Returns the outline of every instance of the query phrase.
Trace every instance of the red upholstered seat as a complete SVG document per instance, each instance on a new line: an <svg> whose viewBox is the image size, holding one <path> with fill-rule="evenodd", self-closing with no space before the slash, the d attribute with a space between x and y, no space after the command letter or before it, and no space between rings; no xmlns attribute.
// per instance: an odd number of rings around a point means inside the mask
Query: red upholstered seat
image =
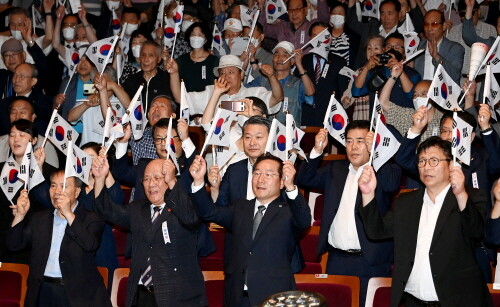
<svg viewBox="0 0 500 307"><path fill-rule="evenodd" d="M118 307L124 307L126 306L127 288L128 277L123 277L119 282L117 297L117 303Z"/></svg>
<svg viewBox="0 0 500 307"><path fill-rule="evenodd" d="M217 229L210 232L214 240L216 246L216 250L212 253L206 257L200 257L200 266L202 271L222 271L223 269L225 234L226 233L222 230Z"/></svg>
<svg viewBox="0 0 500 307"><path fill-rule="evenodd" d="M318 234L313 231L309 231L300 241L300 245L305 264L304 269L299 274L322 274L322 268L320 262L320 258L316 254L317 247L318 241Z"/></svg>
<svg viewBox="0 0 500 307"><path fill-rule="evenodd" d="M224 280L207 280L209 281L205 281L206 293L207 298L209 307L222 307L223 305Z"/></svg>
<svg viewBox="0 0 500 307"><path fill-rule="evenodd" d="M112 287L111 292L111 302L114 307L125 307L126 302L128 277L130 272L130 268L119 268L114 271Z"/></svg>
<svg viewBox="0 0 500 307"><path fill-rule="evenodd" d="M21 298L22 288L22 276L19 272L5 271L0 271L0 306L15 306L19 307Z"/></svg>
<svg viewBox="0 0 500 307"><path fill-rule="evenodd" d="M386 307L390 306L391 288L389 287L381 287L376 290L374 299L373 303L373 307Z"/></svg>
<svg viewBox="0 0 500 307"><path fill-rule="evenodd" d="M329 275L325 278L317 278L312 274L296 274L295 278L298 290L313 292L319 293L325 297L328 302L328 307L359 307L359 299L360 283L359 278L352 276L347 276Z"/></svg>
<svg viewBox="0 0 500 307"><path fill-rule="evenodd" d="M380 277L371 278L368 283L365 307L386 307L390 306L391 286L392 282L392 278Z"/></svg>
<svg viewBox="0 0 500 307"><path fill-rule="evenodd" d="M493 284L489 283L488 286L490 294L492 299L493 305L495 307L500 307L500 290L493 289Z"/></svg>
<svg viewBox="0 0 500 307"><path fill-rule="evenodd" d="M126 258L125 256L127 244L127 232L124 230L118 227L114 227L112 231L113 231L113 236L114 236L117 254L118 262L118 267L121 268L129 268L131 260Z"/></svg>

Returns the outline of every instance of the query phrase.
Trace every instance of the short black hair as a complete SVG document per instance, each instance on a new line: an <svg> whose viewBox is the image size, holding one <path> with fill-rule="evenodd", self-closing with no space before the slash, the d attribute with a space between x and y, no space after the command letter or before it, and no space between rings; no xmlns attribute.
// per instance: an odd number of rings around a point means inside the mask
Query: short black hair
<svg viewBox="0 0 500 307"><path fill-rule="evenodd" d="M444 140L437 136L431 136L425 140L418 146L417 151L417 158L419 157L422 152L432 147L436 147L441 149L446 158L452 160L453 158L451 148L452 145L451 142Z"/></svg>
<svg viewBox="0 0 500 307"><path fill-rule="evenodd" d="M245 130L247 126L252 124L255 125L262 125L266 127L269 134L271 126L271 121L268 119L264 117L260 116L252 116L244 123L242 129L244 135L245 131Z"/></svg>
<svg viewBox="0 0 500 307"><path fill-rule="evenodd" d="M310 25L308 32L309 36L312 36L312 32L313 28L317 26L321 26L327 28L329 32L331 32L331 28L329 24L324 22L318 21L317 21Z"/></svg>
<svg viewBox="0 0 500 307"><path fill-rule="evenodd" d="M401 33L397 32L395 32L390 34L385 38L384 42L384 46L386 44L388 40L392 38L393 39L398 39L403 41L404 43L404 37Z"/></svg>
<svg viewBox="0 0 500 307"><path fill-rule="evenodd" d="M475 117L469 113L467 112L461 111L457 111L457 116L473 127L473 130L475 130L477 126L477 121ZM453 120L453 112L451 111L446 111L442 116L440 120L440 127L441 127L444 121L449 118Z"/></svg>
<svg viewBox="0 0 500 307"><path fill-rule="evenodd" d="M397 0L385 0L381 2L379 8L381 8L383 5L392 3L395 7L395 10L398 12L402 11L401 10L401 3ZM378 10L380 11L380 9Z"/></svg>
<svg viewBox="0 0 500 307"><path fill-rule="evenodd" d="M331 14L333 10L337 7L342 6L340 7L344 8L345 13L347 14L348 8L348 7L345 3L339 2L334 2L332 6L331 5L330 14Z"/></svg>
<svg viewBox="0 0 500 307"><path fill-rule="evenodd" d="M302 8L306 8L308 5L308 4L307 0L302 0ZM291 1L287 1L286 6L287 4L287 9L288 11L288 6L290 2Z"/></svg>
<svg viewBox="0 0 500 307"><path fill-rule="evenodd" d="M17 130L30 134L32 138L37 137L38 137L38 130L34 123L28 120L24 119L18 119L11 124L11 130L14 126Z"/></svg>
<svg viewBox="0 0 500 307"><path fill-rule="evenodd" d="M26 9L22 7L12 7L9 14L9 20L11 20L11 17L14 15L24 15L26 17L30 18L30 15Z"/></svg>
<svg viewBox="0 0 500 307"><path fill-rule="evenodd" d="M257 97L253 96L250 96L245 98L252 100L254 106L258 107L261 111L262 112L262 116L267 117L268 117L267 106L263 100Z"/></svg>
<svg viewBox="0 0 500 307"><path fill-rule="evenodd" d="M270 153L264 153L263 155L259 156L253 166L252 171L252 172L255 171L256 168L258 164L262 161L267 160L271 160L277 162L279 166L278 168L278 172L280 177L281 178L283 174L283 160L282 160L278 157L273 155Z"/></svg>
<svg viewBox="0 0 500 307"><path fill-rule="evenodd" d="M75 183L75 187L82 189L83 189L84 185L84 183L81 179L77 177L72 176L67 178L73 178ZM65 170L63 169L57 169L51 173L50 176L50 181L52 181L52 178L56 175L62 174L64 177L65 173Z"/></svg>
<svg viewBox="0 0 500 307"><path fill-rule="evenodd" d="M195 22L187 29L184 36L184 40L190 45L190 37L195 28L199 27L201 31L204 35L206 40L204 45L203 46L204 50L208 50L211 48L212 40L212 33L209 28L208 24L205 22Z"/></svg>
<svg viewBox="0 0 500 307"><path fill-rule="evenodd" d="M138 20L140 21L140 11L135 7L131 7L123 6L122 15L127 13L128 14L135 14Z"/></svg>
<svg viewBox="0 0 500 307"><path fill-rule="evenodd" d="M128 56L129 62L131 58L132 60L133 58L132 62L136 61L132 51L132 45L133 39L141 35L148 41L153 41L153 39L150 33L141 28L138 28L138 29L132 32L129 43L129 49L127 54Z"/></svg>
<svg viewBox="0 0 500 307"><path fill-rule="evenodd" d="M370 122L366 120L355 120L349 123L348 123L345 129L345 133L346 137L347 135L350 130L357 129L363 129L369 131L370 131Z"/></svg>
<svg viewBox="0 0 500 307"><path fill-rule="evenodd" d="M8 107L9 114L10 112L14 103L18 101L23 101L29 104L31 108L31 111L34 115L35 113L35 108L34 101L30 98L23 96L14 96Z"/></svg>
<svg viewBox="0 0 500 307"><path fill-rule="evenodd" d="M94 151L98 156L102 147L101 144L94 142L88 142L86 143L80 147L83 150L88 148L94 150Z"/></svg>
<svg viewBox="0 0 500 307"><path fill-rule="evenodd" d="M161 118L152 128L152 135L154 136L156 129L159 128L168 129L168 128L171 118ZM174 119L172 119L172 130L178 131L177 130L177 121Z"/></svg>

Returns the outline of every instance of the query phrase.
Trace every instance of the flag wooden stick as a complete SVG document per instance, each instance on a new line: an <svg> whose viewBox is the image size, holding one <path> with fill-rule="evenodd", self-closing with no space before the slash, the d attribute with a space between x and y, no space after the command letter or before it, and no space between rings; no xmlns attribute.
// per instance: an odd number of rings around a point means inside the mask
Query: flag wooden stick
<svg viewBox="0 0 500 307"><path fill-rule="evenodd" d="M71 139L69 139L68 144L68 148L66 160L65 171L63 183L63 193L65 192L67 175L68 166L71 167L73 166L69 165L67 164L71 164L71 160L73 159L73 156L70 160L70 155L73 155L73 151L72 149L73 143Z"/></svg>
<svg viewBox="0 0 500 307"><path fill-rule="evenodd" d="M213 166L217 165L216 149L216 146L214 145L212 145L212 150L213 162Z"/></svg>
<svg viewBox="0 0 500 307"><path fill-rule="evenodd" d="M327 129L327 125L329 118L328 119L330 111L333 101L334 98L335 100L335 91L333 91L331 96L330 101L325 114L323 124L323 128L326 129ZM320 141L320 146L322 146L323 142L324 141Z"/></svg>
<svg viewBox="0 0 500 307"><path fill-rule="evenodd" d="M378 114L377 119L377 123L375 127L374 135L371 148L369 163L370 166L372 166L372 162L375 148L376 139L378 131L378 128L381 123L380 122L380 114ZM371 132L371 129L370 130Z"/></svg>
<svg viewBox="0 0 500 307"><path fill-rule="evenodd" d="M106 155L108 152L111 146L115 140L115 137L113 136L112 135L108 141L108 146L106 147L105 145L106 149L104 153Z"/></svg>
<svg viewBox="0 0 500 307"><path fill-rule="evenodd" d="M453 147L453 143L455 142L456 135L455 128L457 124L457 112L455 111L453 111L453 125L452 130L452 149L453 165L456 166L457 166L456 149L454 145Z"/></svg>
<svg viewBox="0 0 500 307"><path fill-rule="evenodd" d="M311 42L312 41L317 37L320 35L321 35L326 31L328 31L328 28L325 28L324 30L317 35L312 39L310 40L299 49L304 50ZM293 54L283 62L283 64L287 63L289 60L296 56L295 52L294 54Z"/></svg>
<svg viewBox="0 0 500 307"><path fill-rule="evenodd" d="M370 130L368 131L372 131L373 127L373 122L375 118L376 109L375 104L372 112L372 114L370 124ZM375 99L378 100L378 92L376 92Z"/></svg>
<svg viewBox="0 0 500 307"><path fill-rule="evenodd" d="M170 61L172 61L174 57L175 46L176 44L177 33L175 33L174 38L174 40L172 48L171 57Z"/></svg>

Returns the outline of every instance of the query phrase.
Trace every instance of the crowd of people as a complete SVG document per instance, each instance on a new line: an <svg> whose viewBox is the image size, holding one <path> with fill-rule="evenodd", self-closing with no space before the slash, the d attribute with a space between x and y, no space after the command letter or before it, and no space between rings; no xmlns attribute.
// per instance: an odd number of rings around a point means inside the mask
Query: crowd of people
<svg viewBox="0 0 500 307"><path fill-rule="evenodd" d="M304 197L303 191L321 191L324 197L316 255L328 254L326 274L358 276L361 284L360 305L364 306L368 282L371 277L392 277L391 306L491 306L488 289L500 239L500 130L496 103L500 100L493 85L497 84L500 63L492 61L493 80L487 77L469 78L472 44L479 42L499 52L500 18L498 1L459 0L455 3L437 0L384 0L373 8L358 0L295 0L281 1L187 0L182 3L163 0L117 0L41 1L0 0L0 163L2 186L0 193L0 261L30 264L26 306L111 306L110 296L96 267L107 267L111 278L119 263L112 227L128 230L127 255L131 260L125 306L208 306L200 260L216 250L208 225L211 221L225 228L224 259L224 306L256 306L269 295L296 288L294 275L305 267L299 242L312 223L312 202ZM285 162L268 149L279 123L288 129L290 114L297 127L317 127L312 148L302 158L294 148ZM380 142L372 120L378 112L401 146L380 169L372 166L373 152ZM452 111L430 98L437 69L443 69L452 81L464 88ZM228 131L229 142L210 151L191 139L193 128L205 131L207 139L224 127L216 118L222 108L234 115ZM456 126L459 119L471 126L469 163L456 160ZM344 143L332 135L325 121L334 97L349 119L342 123ZM114 49L99 50L106 60L104 64L87 52L112 36ZM92 161L74 161L70 149L83 152ZM331 152L346 155L344 160L322 161ZM78 138L54 124L65 121ZM426 51L406 62L413 52L408 46ZM419 42L408 45L408 33L415 33ZM313 46L308 43L325 34L328 39ZM119 132L110 138L112 121ZM124 194L124 186L131 189L130 198ZM132 116L143 123L132 125ZM38 170L40 179L32 187Z"/></svg>

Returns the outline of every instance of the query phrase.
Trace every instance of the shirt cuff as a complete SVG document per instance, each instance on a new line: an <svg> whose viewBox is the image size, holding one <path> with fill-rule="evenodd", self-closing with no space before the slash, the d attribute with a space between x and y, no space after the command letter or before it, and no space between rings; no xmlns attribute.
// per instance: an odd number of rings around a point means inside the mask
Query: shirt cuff
<svg viewBox="0 0 500 307"><path fill-rule="evenodd" d="M314 159L322 155L322 153L319 153L313 148L310 153L310 159Z"/></svg>
<svg viewBox="0 0 500 307"><path fill-rule="evenodd" d="M186 139L187 140L182 141L182 145L181 145L186 157L187 158L191 157L191 156L194 152L196 148L196 147L190 138Z"/></svg>
<svg viewBox="0 0 500 307"><path fill-rule="evenodd" d="M128 143L115 142L114 144L115 146L115 155L116 159L119 159L123 157L127 152L127 147Z"/></svg>
<svg viewBox="0 0 500 307"><path fill-rule="evenodd" d="M407 138L410 139L414 139L419 136L421 135L419 134L414 133L410 130L412 129L410 127L407 134Z"/></svg>
<svg viewBox="0 0 500 307"><path fill-rule="evenodd" d="M198 185L198 186L194 184L194 181L191 186L191 191L193 194L197 192L204 187L204 184Z"/></svg>
<svg viewBox="0 0 500 307"><path fill-rule="evenodd" d="M296 199L296 198L298 195L298 189L296 185L294 186L294 190L290 191L286 191L287 197L292 200Z"/></svg>

